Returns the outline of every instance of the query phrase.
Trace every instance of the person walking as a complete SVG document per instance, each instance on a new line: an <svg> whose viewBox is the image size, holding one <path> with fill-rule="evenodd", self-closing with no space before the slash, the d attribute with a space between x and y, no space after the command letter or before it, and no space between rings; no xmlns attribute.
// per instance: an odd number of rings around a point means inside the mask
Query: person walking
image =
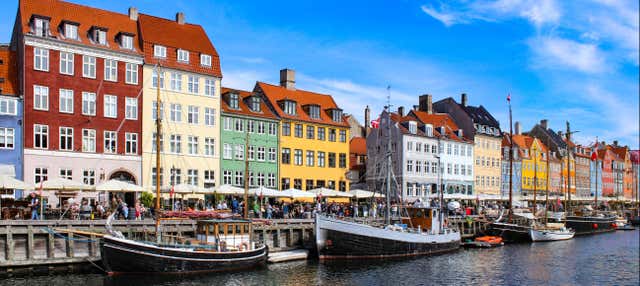
<svg viewBox="0 0 640 286"><path fill-rule="evenodd" d="M38 220L39 218L38 211L40 207L40 202L35 193L31 192L33 193L30 193L31 200L29 206L31 209L31 220Z"/></svg>

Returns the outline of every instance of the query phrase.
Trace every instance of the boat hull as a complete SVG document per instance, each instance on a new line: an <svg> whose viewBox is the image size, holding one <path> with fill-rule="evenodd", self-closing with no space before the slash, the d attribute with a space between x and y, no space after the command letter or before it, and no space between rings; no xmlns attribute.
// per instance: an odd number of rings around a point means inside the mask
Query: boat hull
<svg viewBox="0 0 640 286"><path fill-rule="evenodd" d="M505 223L491 223L488 232L491 235L503 237L502 238L505 243L518 243L531 242L530 227L515 224Z"/></svg>
<svg viewBox="0 0 640 286"><path fill-rule="evenodd" d="M110 274L129 273L186 273L209 272L219 272L253 268L266 263L268 250L265 246L250 251L234 252L219 252L199 251L155 246L129 240L105 236L101 242L101 249L102 261L106 271Z"/></svg>
<svg viewBox="0 0 640 286"><path fill-rule="evenodd" d="M354 259L378 259L433 255L458 250L461 244L459 232L450 231L444 235L432 234L404 233L361 224L326 218L316 217L316 240L319 260Z"/></svg>
<svg viewBox="0 0 640 286"><path fill-rule="evenodd" d="M571 231L553 230L541 230L531 229L530 232L532 242L552 241L567 240L573 238L575 233Z"/></svg>
<svg viewBox="0 0 640 286"><path fill-rule="evenodd" d="M564 220L566 227L574 230L576 235L584 235L601 233L615 231L615 217L591 217L571 216L567 216L565 220Z"/></svg>

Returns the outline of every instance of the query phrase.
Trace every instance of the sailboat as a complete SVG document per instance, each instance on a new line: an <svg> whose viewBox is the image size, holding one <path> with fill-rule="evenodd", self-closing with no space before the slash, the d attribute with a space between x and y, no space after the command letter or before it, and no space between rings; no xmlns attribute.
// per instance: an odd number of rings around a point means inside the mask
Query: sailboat
<svg viewBox="0 0 640 286"><path fill-rule="evenodd" d="M155 204L156 214L156 241L143 241L126 238L119 232L114 230L111 226L115 213L111 215L107 221L107 235L103 236L100 244L102 261L107 274L136 273L162 273L166 274L175 273L216 272L252 268L266 263L268 251L267 246L254 240L251 220L244 219L219 219L201 220L197 222L196 235L194 239L185 239L179 243L164 243L161 236L160 199L160 172L156 172L156 200ZM160 111L161 101L159 83L157 87L156 124L156 169L160 170L160 155L161 121Z"/></svg>
<svg viewBox="0 0 640 286"><path fill-rule="evenodd" d="M380 259L432 255L456 250L460 248L461 236L459 231L447 227L444 221L441 204L437 207L431 207L424 204L415 204L410 207L402 207L407 216L398 223L392 224L390 211L391 205L392 157L390 127L391 121L388 113L386 118L382 119L387 121L386 179L385 178L386 208L385 221L383 225L376 225L319 215L315 217L316 246L320 260L351 259ZM389 110L389 104L385 109Z"/></svg>

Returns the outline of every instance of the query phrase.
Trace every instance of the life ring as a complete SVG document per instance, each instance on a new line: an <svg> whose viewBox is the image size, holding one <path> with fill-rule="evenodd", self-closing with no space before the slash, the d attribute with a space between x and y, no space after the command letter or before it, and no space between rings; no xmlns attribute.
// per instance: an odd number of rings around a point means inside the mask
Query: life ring
<svg viewBox="0 0 640 286"><path fill-rule="evenodd" d="M249 244L248 242L244 242L239 245L239 250L244 251L249 249Z"/></svg>

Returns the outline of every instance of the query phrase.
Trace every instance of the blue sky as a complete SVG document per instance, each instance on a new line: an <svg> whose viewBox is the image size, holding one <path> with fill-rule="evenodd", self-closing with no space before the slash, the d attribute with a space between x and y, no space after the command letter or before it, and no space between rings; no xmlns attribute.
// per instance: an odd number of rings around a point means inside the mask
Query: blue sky
<svg viewBox="0 0 640 286"><path fill-rule="evenodd" d="M437 100L452 96L458 101L461 93L467 93L471 105L483 105L501 122L503 129L508 130L508 111L505 98L511 92L515 120L521 121L525 131L541 119L549 119L550 126L556 130L565 128L565 121L569 120L579 143L589 144L597 137L608 141L617 140L637 150L639 137L639 49L638 2L624 0L562 1L546 0L530 1L510 0L488 1L202 1L112 1L74 0L74 2L125 13L129 6L136 6L143 13L174 19L176 11L184 11L187 21L203 25L221 56L224 86L251 90L256 80L277 83L280 69L286 67L296 69L297 88L331 94L345 111L356 115L362 121L364 105L370 105L374 113L378 113L386 102L387 88L390 84L393 105L409 107L417 103L419 95L429 93ZM0 15L0 41L9 42L18 1L6 1Z"/></svg>

